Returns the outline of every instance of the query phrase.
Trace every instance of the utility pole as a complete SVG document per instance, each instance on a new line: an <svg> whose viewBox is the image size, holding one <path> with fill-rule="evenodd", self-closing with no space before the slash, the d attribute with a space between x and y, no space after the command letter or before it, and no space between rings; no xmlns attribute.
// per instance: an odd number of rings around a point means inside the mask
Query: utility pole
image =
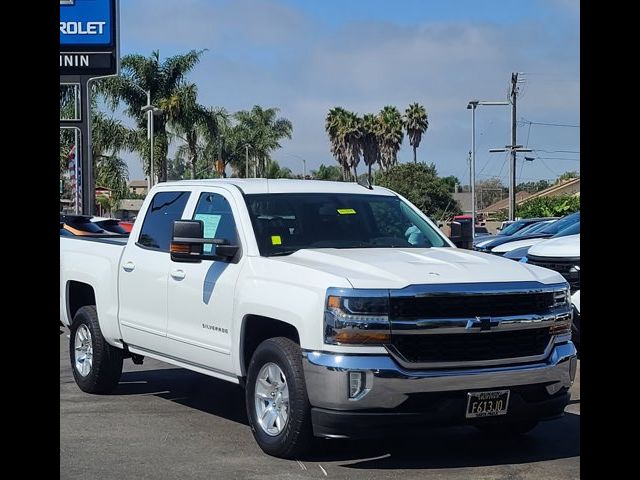
<svg viewBox="0 0 640 480"><path fill-rule="evenodd" d="M511 76L511 90L510 95L512 108L511 111L511 147L510 175L509 186L509 220L515 220L516 204L516 194L515 190L516 182L516 149L515 147L517 143L516 138L517 125L516 124L516 119L517 97L518 89L517 85L518 81L518 72L513 72Z"/></svg>
<svg viewBox="0 0 640 480"><path fill-rule="evenodd" d="M526 149L521 145L517 145L516 136L516 130L517 126L516 115L517 99L518 89L517 84L523 81L518 79L518 72L513 72L511 76L510 102L511 106L511 145L506 145L504 149L490 149L489 152L504 152L509 151L511 156L509 174L509 220L515 220L516 204L516 194L515 190L516 184L516 156L517 152L531 152L531 149Z"/></svg>

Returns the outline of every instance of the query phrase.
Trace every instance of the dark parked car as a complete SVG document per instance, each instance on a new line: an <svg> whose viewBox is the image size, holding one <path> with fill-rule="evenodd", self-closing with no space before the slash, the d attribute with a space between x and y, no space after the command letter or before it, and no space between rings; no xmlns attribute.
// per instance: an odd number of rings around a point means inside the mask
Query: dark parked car
<svg viewBox="0 0 640 480"><path fill-rule="evenodd" d="M527 219L523 219L512 222L495 235L495 238L501 238L508 237L513 235L524 228L532 224L545 220L548 220L552 218L529 218ZM489 239L481 237L479 237L473 240L474 247L478 243L487 241Z"/></svg>
<svg viewBox="0 0 640 480"><path fill-rule="evenodd" d="M474 249L480 251L489 253L495 248L506 243L528 239L539 238L549 238L565 228L580 220L580 212L576 212L565 216L558 220L546 225L545 227L533 233L515 236L515 235L505 237L499 236L489 242L474 246Z"/></svg>

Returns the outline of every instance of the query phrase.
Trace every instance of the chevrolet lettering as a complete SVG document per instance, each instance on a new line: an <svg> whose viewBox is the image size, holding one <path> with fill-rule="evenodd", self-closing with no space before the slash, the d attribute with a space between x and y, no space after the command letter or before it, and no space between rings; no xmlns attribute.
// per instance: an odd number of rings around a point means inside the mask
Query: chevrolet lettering
<svg viewBox="0 0 640 480"><path fill-rule="evenodd" d="M60 33L66 35L102 35L104 32L104 28L107 22L101 21L79 22L68 21L70 22L60 22Z"/></svg>

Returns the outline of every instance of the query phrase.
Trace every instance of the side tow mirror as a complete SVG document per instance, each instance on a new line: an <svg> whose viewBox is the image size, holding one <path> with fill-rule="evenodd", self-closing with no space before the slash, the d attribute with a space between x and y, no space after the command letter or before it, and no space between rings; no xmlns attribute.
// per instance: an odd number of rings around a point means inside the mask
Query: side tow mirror
<svg viewBox="0 0 640 480"><path fill-rule="evenodd" d="M173 224L173 229L170 249L171 261L178 262L197 263L204 259L209 260L220 260L229 261L236 255L239 249L239 245L231 245L227 239L204 238L204 224L202 220L176 220ZM203 245L208 244L215 246L215 254L207 254L203 253Z"/></svg>

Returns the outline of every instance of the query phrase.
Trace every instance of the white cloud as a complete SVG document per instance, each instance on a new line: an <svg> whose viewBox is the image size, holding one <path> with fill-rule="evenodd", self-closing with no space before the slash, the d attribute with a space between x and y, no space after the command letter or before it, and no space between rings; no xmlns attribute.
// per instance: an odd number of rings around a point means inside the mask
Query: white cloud
<svg viewBox="0 0 640 480"><path fill-rule="evenodd" d="M506 98L511 71L526 72L517 116L539 121L579 123L579 47L577 19L555 19L554 23L524 22L514 25L460 22L432 22L406 26L383 22L350 22L335 31L291 7L268 1L215 2L204 0L184 0L177 2L143 0L123 7L123 27L127 25L127 48L137 47L139 53L148 54L152 48L168 48L167 54L203 47L210 48L190 78L198 83L201 101L207 104L224 106L230 110L247 109L256 104L279 107L282 115L290 119L294 126L293 140L283 142L283 151L274 156L295 171L301 171L301 161L293 155L306 157L308 171L332 160L324 130L324 118L329 108L338 104L360 113L377 112L383 105L392 104L403 110L410 102L417 101L425 105L430 115L430 125L418 153L420 158L435 162L442 174L464 174L470 134L470 118L465 106L469 99L501 100ZM479 157L488 158L487 148L505 145L508 140L508 113L507 108L494 107L478 110ZM579 131L547 131L537 128L528 134L542 148L550 150L571 144L576 151ZM495 157L487 160L486 173L498 173L503 159ZM529 175L550 176L543 166L527 165ZM412 156L406 144L399 155L403 162ZM554 0L561 8L574 7L576 2Z"/></svg>

